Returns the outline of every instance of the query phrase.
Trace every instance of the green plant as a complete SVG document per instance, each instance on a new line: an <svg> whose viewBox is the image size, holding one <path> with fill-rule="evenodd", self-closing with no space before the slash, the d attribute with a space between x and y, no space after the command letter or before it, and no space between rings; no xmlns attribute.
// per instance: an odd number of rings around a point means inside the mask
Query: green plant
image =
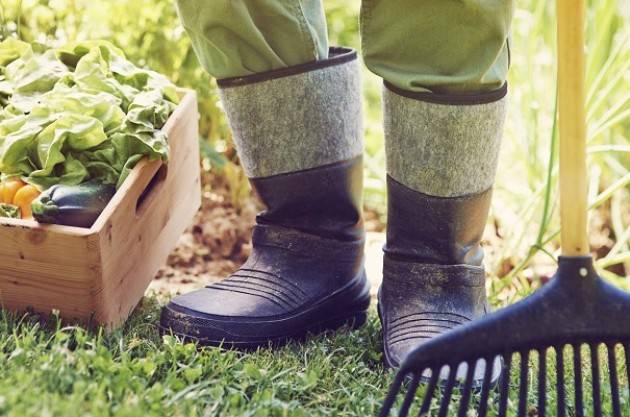
<svg viewBox="0 0 630 417"><path fill-rule="evenodd" d="M514 265L499 281L495 281L491 293L495 302L504 302L527 293L538 285L537 278L546 278L549 268L539 267L553 261L559 252L559 223L557 205L557 186L558 176L555 80L555 16L553 2L531 0L520 3L514 19L512 65L509 78L512 103L509 114L494 207L494 213L504 245L496 260L498 266L508 261ZM588 59L587 82L589 86L587 108L589 128L588 147L590 174L590 209L592 245L598 259L597 266L603 276L627 287L622 277L630 270L630 207L627 202L630 197L630 143L627 136L630 131L630 79L624 76L630 67L630 49L627 45L630 38L629 16L621 12L621 4L613 0L589 3L587 45ZM530 274L522 274L529 267Z"/></svg>

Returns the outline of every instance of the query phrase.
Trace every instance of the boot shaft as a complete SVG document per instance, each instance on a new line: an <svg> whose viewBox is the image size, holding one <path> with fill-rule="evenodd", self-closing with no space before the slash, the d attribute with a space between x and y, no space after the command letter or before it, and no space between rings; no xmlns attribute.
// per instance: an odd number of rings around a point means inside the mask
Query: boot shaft
<svg viewBox="0 0 630 417"><path fill-rule="evenodd" d="M257 223L277 225L328 238L348 241L363 239L363 226L361 208L361 200L363 180L362 157L352 159L308 170L265 178L253 178L250 182L267 209L257 215Z"/></svg>
<svg viewBox="0 0 630 417"><path fill-rule="evenodd" d="M462 264L482 266L483 250L480 245L490 206L492 189L476 194L448 198L431 196L412 190L388 176L388 216L387 239L384 250L386 254L396 259L429 264L450 265Z"/></svg>
<svg viewBox="0 0 630 417"><path fill-rule="evenodd" d="M489 93L457 96L407 92L386 84L384 91L384 112L388 178L388 222L386 255L396 259L428 264L447 265L463 264L478 266L482 265L483 253L480 243L489 211L505 115L507 86Z"/></svg>
<svg viewBox="0 0 630 417"><path fill-rule="evenodd" d="M363 226L361 218L362 176L362 161L363 143L360 74L356 51L345 48L331 48L328 59L244 77L219 80L220 92L243 167L254 189L267 208L256 217L259 224L280 226L323 237L344 240L363 239Z"/></svg>

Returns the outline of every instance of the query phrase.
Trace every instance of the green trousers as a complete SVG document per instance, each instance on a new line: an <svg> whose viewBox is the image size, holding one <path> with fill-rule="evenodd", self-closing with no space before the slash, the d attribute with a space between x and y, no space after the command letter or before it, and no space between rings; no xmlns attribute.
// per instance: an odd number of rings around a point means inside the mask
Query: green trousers
<svg viewBox="0 0 630 417"><path fill-rule="evenodd" d="M392 84L405 90L441 93L473 93L497 89L505 82L509 61L509 48L508 37L514 0L363 0L361 10L361 26L362 50L366 65L370 70ZM192 41L196 53L205 69L217 79L243 76L326 58L328 53L327 29L322 0L177 0L180 18Z"/></svg>

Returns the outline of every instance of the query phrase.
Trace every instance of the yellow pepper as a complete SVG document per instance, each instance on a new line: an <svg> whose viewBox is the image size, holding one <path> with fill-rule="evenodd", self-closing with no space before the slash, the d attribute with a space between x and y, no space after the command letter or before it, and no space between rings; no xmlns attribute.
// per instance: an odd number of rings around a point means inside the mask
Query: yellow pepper
<svg viewBox="0 0 630 417"><path fill-rule="evenodd" d="M2 203L12 204L17 191L26 185L24 182L18 179L11 179L0 184L0 199Z"/></svg>
<svg viewBox="0 0 630 417"><path fill-rule="evenodd" d="M38 189L32 185L23 185L15 194L13 198L12 204L19 207L21 211L21 215L22 219L31 219L32 217L31 203L38 197L40 193Z"/></svg>

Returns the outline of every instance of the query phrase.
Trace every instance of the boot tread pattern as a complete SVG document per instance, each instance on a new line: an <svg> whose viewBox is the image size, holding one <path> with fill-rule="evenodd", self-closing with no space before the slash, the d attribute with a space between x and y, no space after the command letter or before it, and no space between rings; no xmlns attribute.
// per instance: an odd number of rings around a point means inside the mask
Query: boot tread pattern
<svg viewBox="0 0 630 417"><path fill-rule="evenodd" d="M291 308L291 304L286 301L272 292L262 291L257 288L254 288L245 286L241 286L234 284L229 285L227 284L220 283L207 287L216 290L232 292L237 292L242 294L251 295L263 298L284 309Z"/></svg>
<svg viewBox="0 0 630 417"><path fill-rule="evenodd" d="M399 323L404 320L404 322L413 321L423 320L444 321L451 321L457 324L461 324L472 320L467 316L456 313L433 311L423 311L425 312L420 312L403 315L395 318L390 321L389 325L394 327L403 323Z"/></svg>
<svg viewBox="0 0 630 417"><path fill-rule="evenodd" d="M232 283L243 284L249 285L258 286L262 289L266 289L275 292L279 293L281 296L294 303L299 303L303 298L295 295L292 291L282 287L271 281L245 275L235 274L222 282L228 283Z"/></svg>
<svg viewBox="0 0 630 417"><path fill-rule="evenodd" d="M283 283L289 286L305 297L308 296L306 292L296 284L284 278L279 275L266 271L248 268L241 268L232 275L234 275L244 272L250 273L248 276L252 276L251 273L263 275L272 278L271 282L279 284ZM265 278L259 276L257 277L263 281ZM269 278L266 278L267 279L269 282Z"/></svg>
<svg viewBox="0 0 630 417"><path fill-rule="evenodd" d="M275 304L284 309L295 309L307 301L304 291L299 288L294 284L281 278L277 275L269 272L243 268L238 270L227 279L211 285L207 288L228 291L232 291L263 298Z"/></svg>
<svg viewBox="0 0 630 417"><path fill-rule="evenodd" d="M467 322L471 320L467 317L451 313L424 312L422 313L417 313L398 318L392 321L388 329L387 334L390 345L412 339L429 339L443 333ZM446 318L438 318L442 316Z"/></svg>

